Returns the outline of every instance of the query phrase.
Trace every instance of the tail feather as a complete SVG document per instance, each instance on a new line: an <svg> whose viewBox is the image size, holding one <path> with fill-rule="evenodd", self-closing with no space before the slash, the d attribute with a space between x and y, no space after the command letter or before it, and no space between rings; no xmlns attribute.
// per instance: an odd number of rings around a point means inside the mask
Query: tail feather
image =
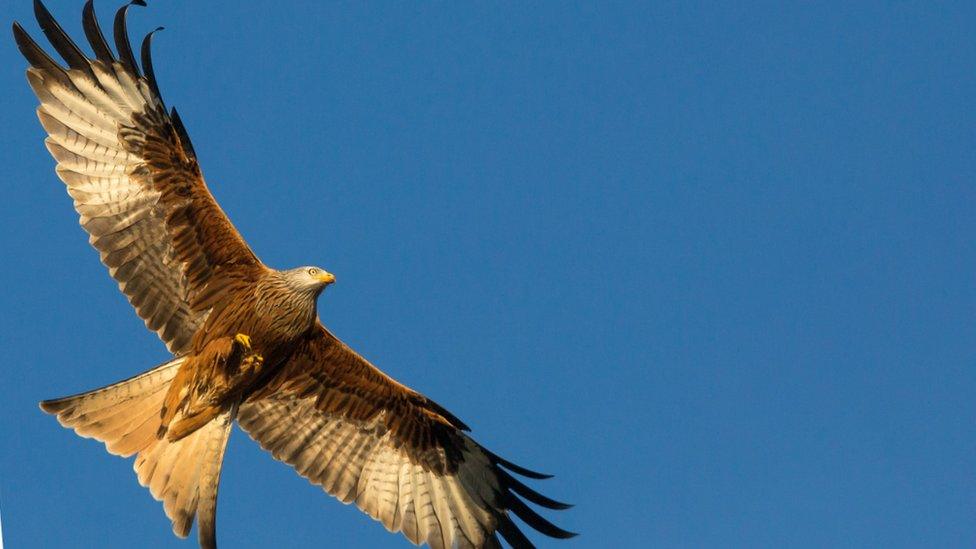
<svg viewBox="0 0 976 549"><path fill-rule="evenodd" d="M155 428L147 433L141 427L146 422L159 424L159 411L166 389L178 370L184 359L179 358L131 378L87 393L41 402L40 406L45 412L56 415L58 420L63 426L73 429L79 435L86 438L93 438L104 443L110 453L127 457L145 448L155 440Z"/></svg>
<svg viewBox="0 0 976 549"><path fill-rule="evenodd" d="M117 439L108 446L108 451L122 455L131 455L146 447L146 442L155 439L160 421L158 407L154 408L147 406L146 410L134 415L132 421L123 425L120 430L112 433L118 435ZM162 395L162 391L156 395L152 404L157 404Z"/></svg>
<svg viewBox="0 0 976 549"><path fill-rule="evenodd" d="M189 435L175 441L165 437L159 438L148 448L141 451L134 465L140 484L149 488L154 498L163 502L165 513L172 520L174 533L180 537L187 537L195 517L199 520L198 529L201 547L215 547L215 514L217 490L224 451L237 410L235 405Z"/></svg>
<svg viewBox="0 0 976 549"><path fill-rule="evenodd" d="M216 500L223 457L232 424L237 414L236 404L219 413L209 422L175 440L166 435L166 427L162 427L162 407L169 388L185 359L178 358L152 370L123 381L86 393L39 403L43 411L56 415L61 424L76 431L81 436L102 441L110 453L126 457L139 454L133 466L140 484L148 488L155 499L162 501L166 515L172 520L174 534L186 538L196 517L198 521L198 532L201 548L215 548L215 522Z"/></svg>
<svg viewBox="0 0 976 549"><path fill-rule="evenodd" d="M201 463L195 459L183 459L172 473L173 482L168 485L166 492L163 496L171 499L170 506L172 510L169 514L173 524L173 531L182 537L186 537L189 533L194 517L193 510L198 508L200 489L179 489L185 486L199 486ZM182 445L187 456L199 455L206 443L201 436L187 441Z"/></svg>
<svg viewBox="0 0 976 549"><path fill-rule="evenodd" d="M222 461L231 428L237 413L237 405L235 404L228 414L220 415L211 423L220 425L222 436L209 438L204 465L200 473L200 490L198 534L200 546L207 549L216 549L216 505Z"/></svg>

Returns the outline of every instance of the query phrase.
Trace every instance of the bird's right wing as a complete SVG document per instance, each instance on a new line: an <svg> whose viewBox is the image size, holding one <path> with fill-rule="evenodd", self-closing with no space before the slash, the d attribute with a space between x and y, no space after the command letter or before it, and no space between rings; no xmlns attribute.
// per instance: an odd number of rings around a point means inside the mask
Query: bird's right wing
<svg viewBox="0 0 976 549"><path fill-rule="evenodd" d="M142 42L141 55L145 76L140 73L126 31L127 4L116 13L114 29L117 59L102 34L90 0L83 9L84 30L96 57L88 58L66 34L39 0L35 0L35 13L42 31L67 64L64 68L45 53L17 22L12 28L19 49L31 64L26 77L41 103L37 113L48 136L45 143L57 163L56 173L65 183L80 217L80 222L109 271L149 329L157 333L173 354L183 352L209 311L201 299L207 289L230 277L264 268L211 195L205 183L188 137L175 109L168 114L155 81L150 52L151 32Z"/></svg>
<svg viewBox="0 0 976 549"><path fill-rule="evenodd" d="M412 542L438 548L468 548L499 547L498 533L514 547L532 547L530 542L513 521L510 512L541 533L560 539L574 536L535 513L519 496L549 509L564 509L569 506L543 496L514 478L511 472L534 478L548 478L517 466L485 450L465 433L465 425L436 403L385 375L319 325L274 377L241 405L238 420L243 429L274 457L293 466L297 472L345 503L352 502L392 532L401 532Z"/></svg>

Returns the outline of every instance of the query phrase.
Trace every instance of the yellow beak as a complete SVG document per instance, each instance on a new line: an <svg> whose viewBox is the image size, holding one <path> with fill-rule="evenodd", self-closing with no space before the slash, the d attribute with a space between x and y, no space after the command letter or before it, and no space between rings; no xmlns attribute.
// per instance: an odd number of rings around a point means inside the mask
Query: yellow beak
<svg viewBox="0 0 976 549"><path fill-rule="evenodd" d="M323 272L317 276L317 279L325 284L331 284L335 282L337 278L332 274L327 272Z"/></svg>

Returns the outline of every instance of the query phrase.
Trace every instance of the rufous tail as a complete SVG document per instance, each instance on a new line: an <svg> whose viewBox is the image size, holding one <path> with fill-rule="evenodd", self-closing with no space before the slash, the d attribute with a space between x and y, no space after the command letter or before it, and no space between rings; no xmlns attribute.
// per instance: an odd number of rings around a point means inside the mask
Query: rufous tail
<svg viewBox="0 0 976 549"><path fill-rule="evenodd" d="M43 411L56 415L61 424L74 430L81 436L102 441L110 453L126 457L138 454L134 466L140 484L149 488L153 497L163 502L165 512L172 522L174 533L183 538L189 534L194 518L198 518L198 534L201 547L214 549L216 499L223 456L231 427L237 412L237 406L233 405L193 432L174 442L160 435L161 413L164 397L184 358L177 359L129 379L86 393L39 403Z"/></svg>

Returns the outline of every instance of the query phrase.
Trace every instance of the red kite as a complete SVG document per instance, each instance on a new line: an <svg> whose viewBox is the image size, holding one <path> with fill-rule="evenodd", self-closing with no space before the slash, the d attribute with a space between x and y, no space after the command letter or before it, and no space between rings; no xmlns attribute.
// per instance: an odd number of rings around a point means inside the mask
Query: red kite
<svg viewBox="0 0 976 549"><path fill-rule="evenodd" d="M270 454L346 504L352 502L392 532L402 532L410 542L438 547L500 547L499 535L515 547L529 547L531 543L512 521L513 514L538 531L554 538L572 537L533 511L522 499L553 510L569 507L534 491L512 476L547 478L494 455L468 436L465 424L434 401L392 379L336 338L318 321L316 298L336 278L318 266L275 271L262 263L230 222L207 188L186 130L175 110L166 110L154 76L148 34L141 45L141 71L126 35L127 4L116 13L114 28L117 57L102 35L90 0L83 10L83 27L95 58L83 54L38 0L34 10L41 29L66 65L53 60L16 22L12 28L19 48L31 65L26 76L41 104L36 113L48 135L45 141L93 246L146 326L159 335L174 359L127 380L79 395L41 402L41 407L80 435L102 441L111 454L136 457L134 468L140 481L163 506L177 536L186 538L196 517L201 547L215 547L215 506L223 453L234 420Z"/></svg>

